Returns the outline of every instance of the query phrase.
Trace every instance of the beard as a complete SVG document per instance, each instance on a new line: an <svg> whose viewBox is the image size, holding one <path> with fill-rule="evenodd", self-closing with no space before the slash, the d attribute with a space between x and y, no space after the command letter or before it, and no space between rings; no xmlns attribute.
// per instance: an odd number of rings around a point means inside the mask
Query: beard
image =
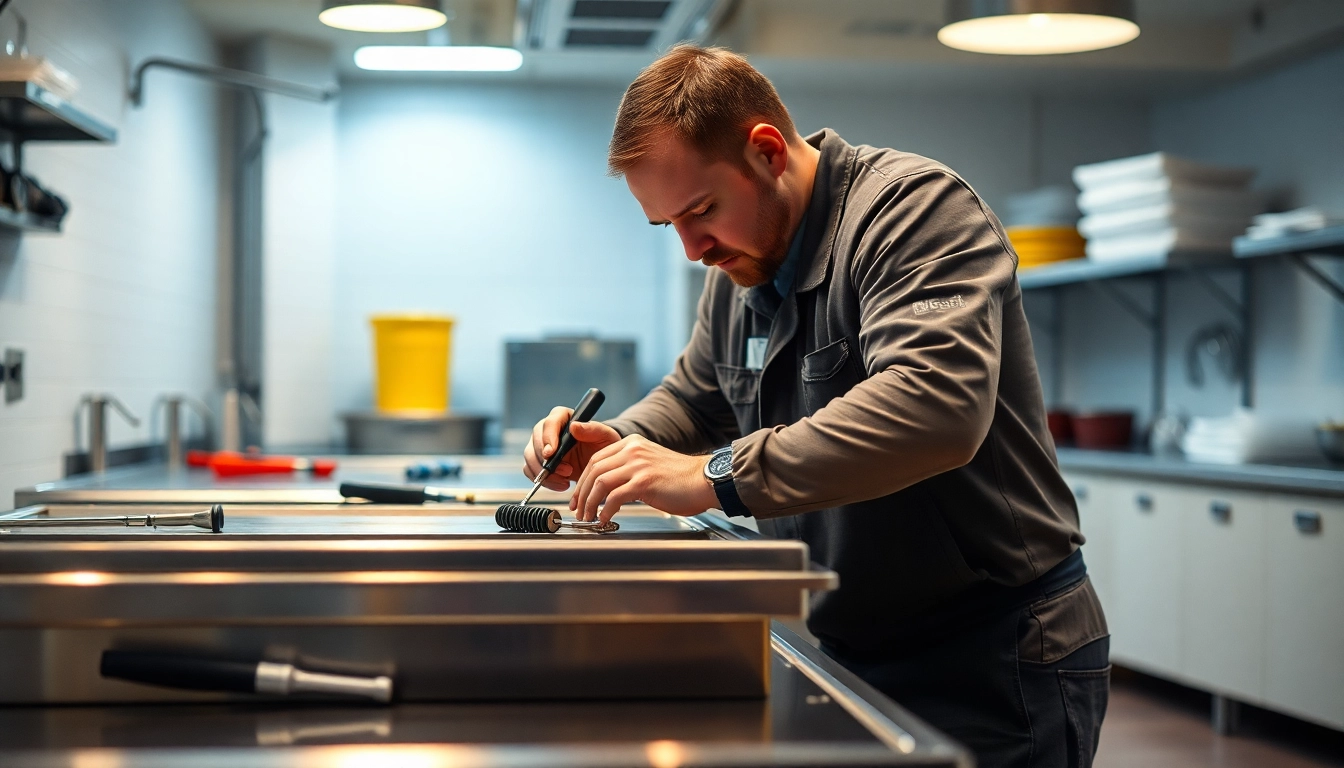
<svg viewBox="0 0 1344 768"><path fill-rule="evenodd" d="M789 213L787 200L783 194L759 178L752 177L760 196L760 205L753 231L752 242L756 254L720 245L715 246L704 253L700 261L710 268L735 257L741 257L731 271L724 269L736 285L746 288L762 285L773 279L788 256L791 234L788 230Z"/></svg>

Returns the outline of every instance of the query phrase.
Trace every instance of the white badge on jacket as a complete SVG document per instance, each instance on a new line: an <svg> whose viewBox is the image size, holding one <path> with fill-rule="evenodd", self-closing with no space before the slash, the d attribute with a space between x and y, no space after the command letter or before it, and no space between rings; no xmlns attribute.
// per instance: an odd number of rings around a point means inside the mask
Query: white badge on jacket
<svg viewBox="0 0 1344 768"><path fill-rule="evenodd" d="M746 352L746 358L745 367L750 370L762 370L764 366L768 342L768 337L750 337L747 339Z"/></svg>

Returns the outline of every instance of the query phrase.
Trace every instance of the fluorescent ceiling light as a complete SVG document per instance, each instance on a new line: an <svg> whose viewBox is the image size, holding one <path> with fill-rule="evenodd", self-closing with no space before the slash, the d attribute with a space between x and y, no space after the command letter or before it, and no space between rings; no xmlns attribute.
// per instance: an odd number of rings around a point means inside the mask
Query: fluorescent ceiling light
<svg viewBox="0 0 1344 768"><path fill-rule="evenodd" d="M1138 37L1140 30L1134 19L1133 0L952 0L951 5L951 22L938 31L938 39L949 47L973 52L1014 55L1034 55L1072 53L1102 49L1121 45Z"/></svg>
<svg viewBox="0 0 1344 768"><path fill-rule="evenodd" d="M438 0L325 0L324 9L319 14L319 20L328 26L347 30L369 32L400 32L423 31L443 26L448 20Z"/></svg>
<svg viewBox="0 0 1344 768"><path fill-rule="evenodd" d="M354 56L355 64L362 69L384 71L515 71L522 65L523 57L519 51L511 48L475 46L365 46L356 50Z"/></svg>

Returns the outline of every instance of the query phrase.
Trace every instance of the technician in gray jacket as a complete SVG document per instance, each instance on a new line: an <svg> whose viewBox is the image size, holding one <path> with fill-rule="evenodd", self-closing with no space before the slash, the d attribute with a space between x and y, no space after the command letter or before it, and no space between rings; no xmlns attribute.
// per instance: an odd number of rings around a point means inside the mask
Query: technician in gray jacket
<svg viewBox="0 0 1344 768"><path fill-rule="evenodd" d="M671 373L647 397L611 421L570 426L580 444L546 485L559 491L578 481L571 505L580 519L607 519L636 499L676 515L715 509L756 518L764 534L806 541L815 559L840 573L840 589L815 597L808 624L826 652L905 706L972 748L983 766L1090 766L1108 697L1108 635L1101 607L1085 573L1075 503L1056 466L1015 269L1017 259L997 219L959 175L929 159L888 149L852 146L829 130L801 138L769 81L734 53L682 45L656 61L628 88L619 110L609 156L612 173L623 176L652 224L674 226L690 258L711 266L690 342ZM529 478L551 452L570 410L562 406L537 426L524 458Z"/></svg>

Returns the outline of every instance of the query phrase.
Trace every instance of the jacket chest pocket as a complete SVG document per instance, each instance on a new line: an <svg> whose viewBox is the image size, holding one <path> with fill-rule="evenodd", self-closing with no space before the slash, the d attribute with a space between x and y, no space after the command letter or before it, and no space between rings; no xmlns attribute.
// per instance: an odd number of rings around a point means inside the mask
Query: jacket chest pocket
<svg viewBox="0 0 1344 768"><path fill-rule="evenodd" d="M715 370L719 388L734 411L741 434L745 435L759 429L757 404L761 371L723 364L715 364Z"/></svg>
<svg viewBox="0 0 1344 768"><path fill-rule="evenodd" d="M814 414L831 400L844 394L858 382L860 378L856 371L857 360L851 355L848 339L841 339L804 356L801 373L804 405L809 416Z"/></svg>

